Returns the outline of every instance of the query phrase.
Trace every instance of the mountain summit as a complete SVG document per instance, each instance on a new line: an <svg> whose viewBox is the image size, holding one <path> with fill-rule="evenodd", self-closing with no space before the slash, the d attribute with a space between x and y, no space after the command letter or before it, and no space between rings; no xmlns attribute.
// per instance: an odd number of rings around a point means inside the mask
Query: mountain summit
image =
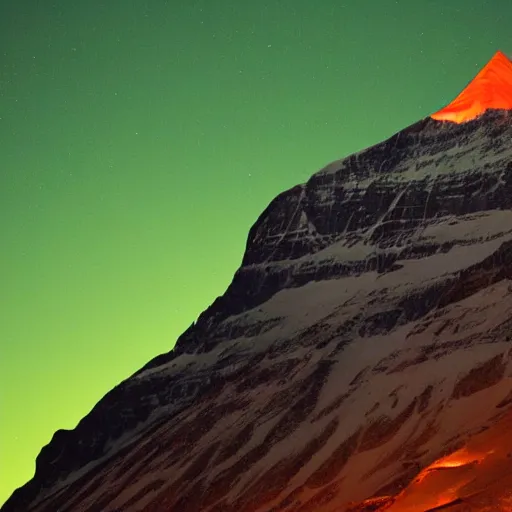
<svg viewBox="0 0 512 512"><path fill-rule="evenodd" d="M460 94L448 105L431 116L434 120L463 123L476 118L489 109L495 109L512 110L512 62L499 50Z"/></svg>
<svg viewBox="0 0 512 512"><path fill-rule="evenodd" d="M228 288L178 340L174 350L159 356L107 394L73 430L59 431L37 457L35 477L11 496L1 512L436 512L511 512L512 500L512 317L512 112L493 108L510 65L499 54L444 114L458 122L441 122L429 116L379 144L331 164L275 198L251 227L243 260ZM483 114L465 123L474 104L489 107Z"/></svg>

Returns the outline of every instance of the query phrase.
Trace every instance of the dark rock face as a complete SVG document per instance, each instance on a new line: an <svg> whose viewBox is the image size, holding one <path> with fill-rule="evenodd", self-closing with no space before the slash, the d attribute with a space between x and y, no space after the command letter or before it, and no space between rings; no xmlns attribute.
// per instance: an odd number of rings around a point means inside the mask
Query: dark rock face
<svg viewBox="0 0 512 512"><path fill-rule="evenodd" d="M231 512L380 510L427 465L512 408L510 376L512 369L512 145L512 117L509 112L488 111L482 118L460 125L425 119L377 145L326 167L305 183L282 193L270 204L250 230L242 265L228 288L179 339L174 350L156 358L105 396L73 431L58 431L37 458L35 478L14 493L2 512L105 511L186 511Z"/></svg>
<svg viewBox="0 0 512 512"><path fill-rule="evenodd" d="M427 119L402 131L381 144L329 166L313 176L305 185L297 186L279 195L262 214L250 232L242 265L224 296L218 299L200 318L194 332L204 324L208 329L212 322L253 308L284 288L302 286L310 282L375 271L380 273L393 270L396 260L416 259L442 252L448 252L456 243L470 245L472 240L433 240L421 235L425 228L461 217L491 210L510 210L512 203L512 163L506 150L510 129L507 113L497 111L464 125L446 124ZM336 244L341 245L338 257L322 257L322 251ZM373 249L362 257L350 249L361 245ZM492 167L488 160L493 153Z"/></svg>

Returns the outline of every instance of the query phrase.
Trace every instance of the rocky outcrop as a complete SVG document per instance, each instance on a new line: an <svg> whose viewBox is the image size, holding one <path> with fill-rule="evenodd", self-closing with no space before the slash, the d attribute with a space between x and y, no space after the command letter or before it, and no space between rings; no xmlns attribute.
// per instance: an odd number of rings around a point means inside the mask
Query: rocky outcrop
<svg viewBox="0 0 512 512"><path fill-rule="evenodd" d="M383 510L424 468L506 414L511 406L512 341L512 115L506 111L491 111L464 125L425 119L373 147L327 166L305 183L282 193L270 204L250 230L243 261L226 293L217 299L179 339L174 350L156 358L105 396L73 431L59 431L37 459L35 478L14 493L1 512L111 511L188 511L229 512Z"/></svg>

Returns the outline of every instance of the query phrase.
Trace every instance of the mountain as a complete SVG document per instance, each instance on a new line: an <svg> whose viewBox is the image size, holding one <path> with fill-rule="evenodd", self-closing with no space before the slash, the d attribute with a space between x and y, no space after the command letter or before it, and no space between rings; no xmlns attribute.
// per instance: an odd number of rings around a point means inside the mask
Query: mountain
<svg viewBox="0 0 512 512"><path fill-rule="evenodd" d="M107 394L72 431L58 431L37 458L35 477L11 496L1 512L169 512L322 512L503 511L511 509L512 441L508 435L512 420L512 111L489 108L473 119L437 120L451 112L475 112L471 103L484 105L502 85L502 56L498 54L477 78L477 87L436 115L424 119L379 144L327 166L305 182L275 197L250 230L243 260L229 287L182 336L173 351L159 356Z"/></svg>

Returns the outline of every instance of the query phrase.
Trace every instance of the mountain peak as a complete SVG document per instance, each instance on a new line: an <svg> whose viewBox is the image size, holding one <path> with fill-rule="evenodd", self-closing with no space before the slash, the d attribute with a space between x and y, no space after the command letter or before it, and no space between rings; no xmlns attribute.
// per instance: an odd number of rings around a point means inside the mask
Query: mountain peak
<svg viewBox="0 0 512 512"><path fill-rule="evenodd" d="M493 57L459 95L448 105L431 116L434 120L462 123L475 119L489 109L499 109L512 110L512 62L503 52L497 51Z"/></svg>

